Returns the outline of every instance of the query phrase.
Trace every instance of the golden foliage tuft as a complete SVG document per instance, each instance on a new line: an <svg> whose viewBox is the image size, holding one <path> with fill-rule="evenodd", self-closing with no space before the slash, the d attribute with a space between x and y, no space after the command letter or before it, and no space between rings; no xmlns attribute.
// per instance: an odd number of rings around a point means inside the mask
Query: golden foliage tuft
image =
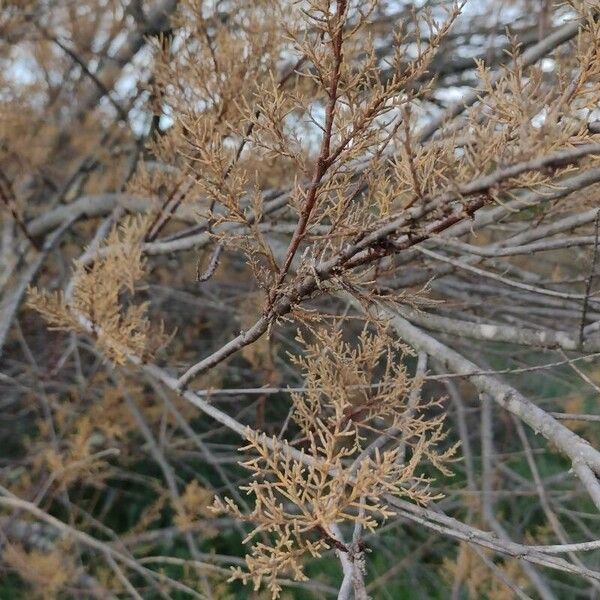
<svg viewBox="0 0 600 600"><path fill-rule="evenodd" d="M210 508L213 502L214 494L210 491L200 486L197 481L193 480L186 486L185 490L180 499L179 511L174 520L176 525L185 531L190 529L198 520L208 517L212 515Z"/></svg>
<svg viewBox="0 0 600 600"><path fill-rule="evenodd" d="M427 462L445 474L450 474L446 465L454 457L456 446L440 449L445 437L443 413L431 414L439 404L435 401L421 402L409 407L408 398L422 382L411 379L399 359L406 350L380 329L371 334L365 326L356 346L344 341L340 329L323 328L312 331L314 340L308 343L300 334L297 339L305 348L304 356L293 359L305 373L305 391L293 394L294 420L299 431L294 441L283 441L274 436L268 445L263 436L254 431L247 432L248 445L242 449L253 455L242 463L252 474L252 482L242 488L255 497L255 509L247 515L229 498L215 498L214 511L228 513L255 525L246 542L263 533L272 534L275 539L273 545L256 542L246 557L248 572L235 568L231 577L253 582L257 590L264 580L274 598L282 591L276 577L286 573L299 581L305 579L301 562L306 555L319 557L327 548L340 547L332 526L342 523L354 523L371 530L394 513L386 501L386 495L406 497L423 505L443 495L430 489L430 479L420 472L421 463ZM382 449L387 441L399 438L411 449L408 459L398 443L389 449ZM295 446L301 447L300 455L293 451Z"/></svg>
<svg viewBox="0 0 600 600"><path fill-rule="evenodd" d="M483 597L493 600L510 600L515 597L513 592L483 561L482 556L486 557L491 561L494 555L484 550L476 552L467 543L461 543L456 559L443 559L442 571L447 580L464 582L468 593L469 600L478 600ZM493 564L524 592L530 588L530 583L524 573L520 562L513 558L506 558Z"/></svg>
<svg viewBox="0 0 600 600"><path fill-rule="evenodd" d="M73 330L86 333L92 332L99 347L112 362L124 365L128 354L142 357L147 351L150 325L146 315L147 303L134 304L131 299L138 283L144 274L144 263L140 244L147 227L146 219L139 217L125 220L118 228L114 228L101 248L99 256L91 265L81 261L76 261L71 294L60 292L51 293L30 287L27 305L39 312L55 330Z"/></svg>
<svg viewBox="0 0 600 600"><path fill-rule="evenodd" d="M18 545L9 544L3 552L3 560L12 568L31 586L35 597L45 600L52 600L59 597L61 590L67 585L71 584L76 573L76 567L61 550L57 549L49 551L27 550Z"/></svg>

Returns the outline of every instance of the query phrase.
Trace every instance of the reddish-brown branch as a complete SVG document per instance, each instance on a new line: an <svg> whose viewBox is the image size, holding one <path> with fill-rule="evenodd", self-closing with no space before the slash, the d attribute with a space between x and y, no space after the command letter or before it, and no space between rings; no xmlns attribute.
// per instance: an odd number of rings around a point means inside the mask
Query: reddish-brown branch
<svg viewBox="0 0 600 600"><path fill-rule="evenodd" d="M550 168L557 169L575 163L580 159L592 154L600 154L600 144L590 144L510 166L475 180L459 189L458 193L463 197L476 196L474 200L452 205L451 213L429 224L418 232L413 228L416 220L444 207L457 198L456 192L444 194L434 198L422 206L413 207L391 222L364 236L327 261L316 266L313 273L301 279L293 288L272 301L268 310L250 329L240 334L212 354L188 369L178 380L178 389L185 389L194 377L206 372L242 348L259 339L277 319L289 312L293 306L319 289L319 283L352 268L370 263L389 254L394 254L407 249L467 218L471 218L477 210L490 203L491 198L489 192L502 182L527 172L539 171Z"/></svg>
<svg viewBox="0 0 600 600"><path fill-rule="evenodd" d="M313 175L299 219L288 248L284 262L280 272L276 287L283 283L300 244L305 234L308 223L317 201L319 188L323 178L333 161L330 153L333 128L339 89L341 66L343 62L343 27L347 6L347 0L338 0L333 34L331 43L333 56L333 65L328 92L328 100L325 123L319 154L315 166Z"/></svg>

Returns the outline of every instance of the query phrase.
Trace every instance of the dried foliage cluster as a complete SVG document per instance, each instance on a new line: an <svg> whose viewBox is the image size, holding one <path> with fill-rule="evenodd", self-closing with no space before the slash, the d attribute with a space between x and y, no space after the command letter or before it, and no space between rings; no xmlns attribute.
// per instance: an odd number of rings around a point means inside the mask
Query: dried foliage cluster
<svg viewBox="0 0 600 600"><path fill-rule="evenodd" d="M600 440L597 433L600 339L598 284L600 225L600 5L597 0L424 0L83 0L0 2L0 380L2 415L0 422L0 596L58 598L385 598L588 598L600 595L600 545L594 533L600 508Z"/></svg>
<svg viewBox="0 0 600 600"><path fill-rule="evenodd" d="M247 436L249 443L243 450L253 453L243 464L253 474L251 483L241 488L256 498L254 510L247 515L229 498L215 500L214 510L232 514L240 520L257 524L244 541L254 538L261 532L274 532L276 537L273 547L259 541L246 558L249 572L258 590L264 577L275 597L282 590L276 576L290 571L297 580L306 580L301 561L306 552L318 559L328 547L348 553L349 549L338 537L339 523L352 522L358 532L364 528L373 531L381 520L395 515L385 501L385 495L404 496L422 505L443 495L430 493L427 479L417 471L425 460L446 475L451 474L445 465L454 455L456 448L451 446L440 453L438 446L445 438L443 427L444 415L434 416L426 413L435 403L421 403L419 395L421 381L411 383L405 368L396 359L397 345L389 340L384 330L373 336L363 329L356 348L344 341L340 330L315 332L316 342L305 345L305 356L294 360L305 374L305 392L292 394L293 419L299 429L293 444L273 436L270 444L259 434L249 430ZM381 432L386 438L402 440L401 444L380 451ZM250 576L238 567L232 576L246 581ZM361 560L361 550L357 547L353 552L355 561ZM375 383L372 378L379 366L383 372ZM301 455L290 450L298 445L301 449ZM405 457L410 446L410 458Z"/></svg>
<svg viewBox="0 0 600 600"><path fill-rule="evenodd" d="M146 352L149 322L146 316L147 303L131 304L123 309L122 298L124 293L134 294L136 286L144 274L143 259L140 244L146 231L146 223L142 218L123 223L119 232L114 227L99 250L103 255L89 264L84 261L76 261L73 270L71 287L68 291L68 297L60 291L53 294L32 287L28 294L28 305L39 312L51 326L60 330L83 332L91 331L95 336L100 350L114 363L120 365L124 364L128 354L142 355Z"/></svg>

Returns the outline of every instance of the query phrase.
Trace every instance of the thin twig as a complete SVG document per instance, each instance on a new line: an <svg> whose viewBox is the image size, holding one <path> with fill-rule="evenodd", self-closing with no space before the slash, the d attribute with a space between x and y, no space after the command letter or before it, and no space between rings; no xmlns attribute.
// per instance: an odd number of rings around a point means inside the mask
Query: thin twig
<svg viewBox="0 0 600 600"><path fill-rule="evenodd" d="M600 222L600 208L597 212L594 224L594 243L592 259L591 261L589 274L587 279L583 302L581 318L579 330L579 340L580 346L583 342L584 334L584 330L591 291L592 284L595 273L599 250Z"/></svg>

